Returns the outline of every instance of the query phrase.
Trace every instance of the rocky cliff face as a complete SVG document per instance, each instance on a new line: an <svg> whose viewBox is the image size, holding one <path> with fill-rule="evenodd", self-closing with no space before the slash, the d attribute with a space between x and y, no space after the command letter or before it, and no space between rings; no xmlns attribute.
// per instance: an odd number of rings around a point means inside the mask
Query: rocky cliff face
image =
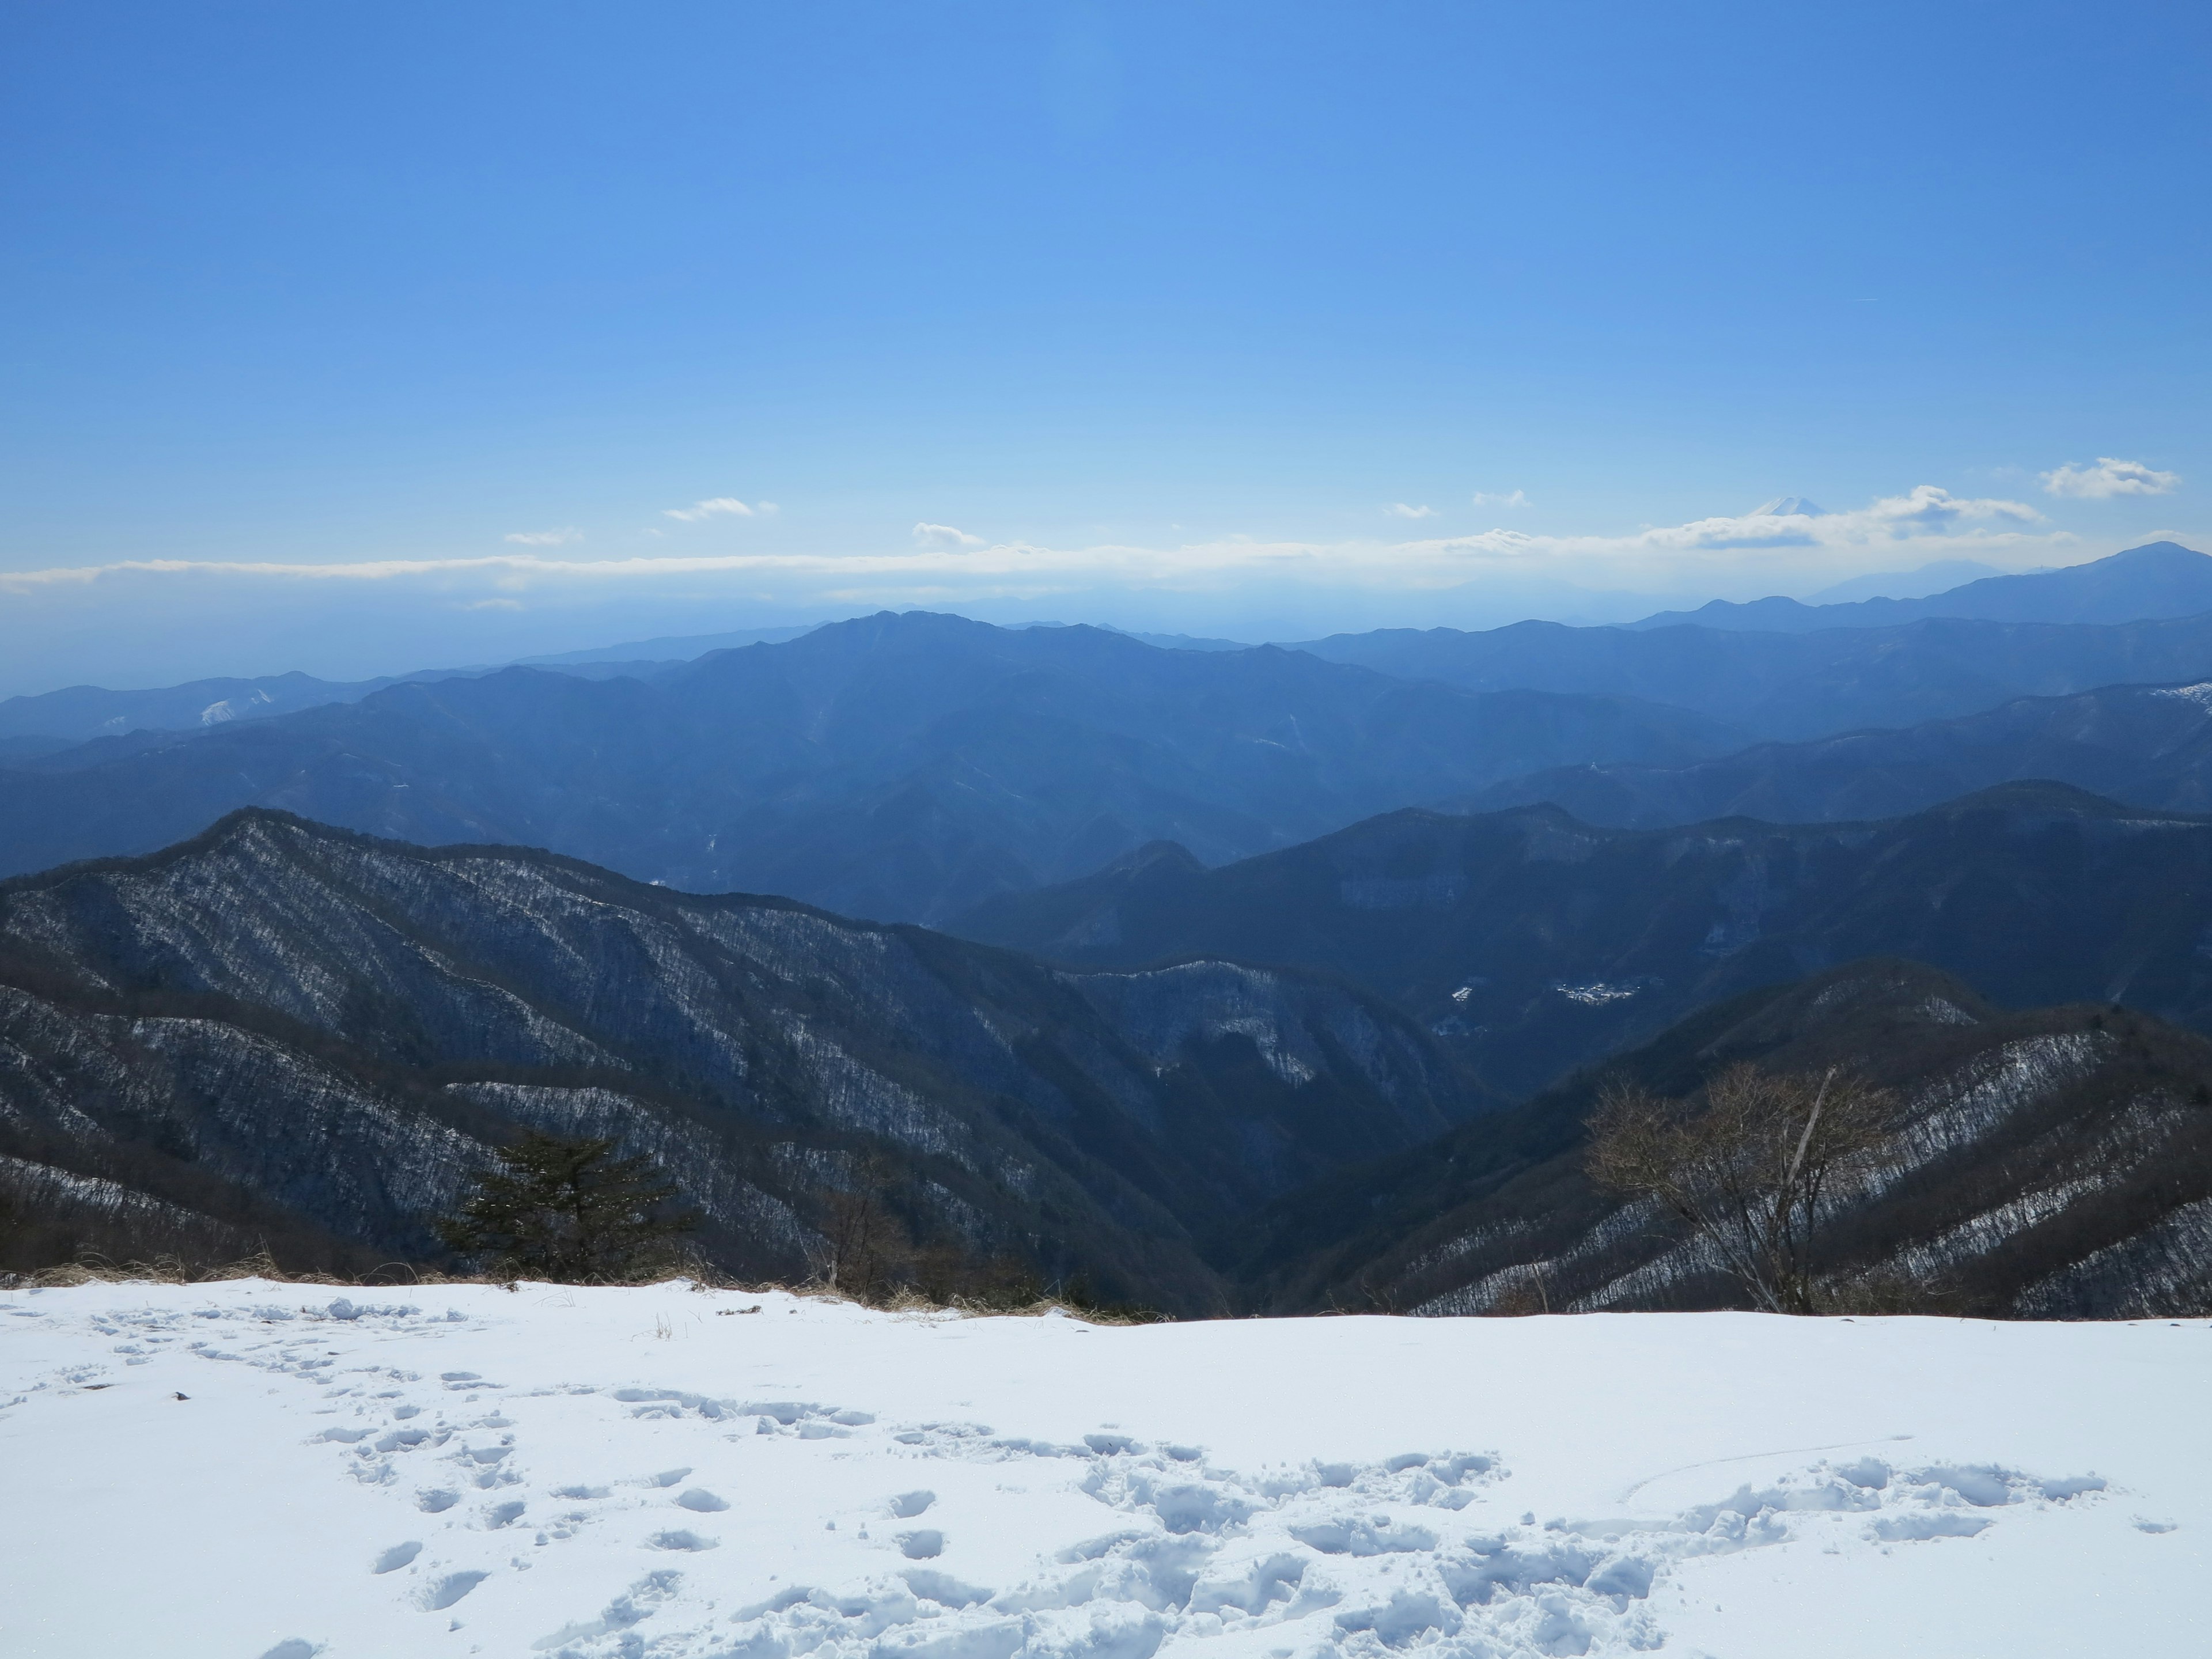
<svg viewBox="0 0 2212 1659"><path fill-rule="evenodd" d="M1376 999L1312 975L1198 962L1153 975L1073 974L913 928L857 924L782 900L678 894L547 854L492 848L415 848L251 811L167 853L23 878L0 889L0 1195L11 1195L19 1256L77 1242L197 1252L264 1237L331 1261L430 1253L426 1218L449 1208L491 1144L523 1125L612 1136L665 1166L706 1217L701 1247L730 1270L766 1276L805 1272L823 1197L867 1166L916 1236L973 1256L1012 1256L1048 1277L1083 1273L1101 1290L1204 1307L1221 1295L1212 1248L1251 1208L1355 1158L1433 1137L1482 1103L1427 1035Z"/></svg>

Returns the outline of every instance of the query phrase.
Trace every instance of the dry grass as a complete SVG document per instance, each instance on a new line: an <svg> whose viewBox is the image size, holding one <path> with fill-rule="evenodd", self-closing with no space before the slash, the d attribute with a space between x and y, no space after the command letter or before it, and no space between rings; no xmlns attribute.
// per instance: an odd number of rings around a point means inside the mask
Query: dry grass
<svg viewBox="0 0 2212 1659"><path fill-rule="evenodd" d="M418 1269L407 1263L388 1263L363 1276L286 1272L266 1251L216 1265L193 1265L171 1255L118 1262L96 1252L85 1251L68 1264L24 1273L0 1275L0 1288L27 1289L64 1288L92 1283L130 1282L180 1285L217 1283L255 1277L277 1282L362 1288L493 1282L489 1280Z"/></svg>
<svg viewBox="0 0 2212 1659"><path fill-rule="evenodd" d="M350 1288L402 1288L463 1285L495 1285L511 1291L519 1288L514 1281L489 1275L451 1274L394 1261L358 1277L286 1271L266 1252L212 1266L192 1265L170 1255L118 1262L89 1250L67 1264L27 1273L0 1274L0 1291L70 1288L99 1282L179 1285L216 1284L252 1278L279 1283ZM960 1297L935 1300L906 1288L886 1298L867 1299L837 1291L815 1281L798 1285L738 1280L700 1261L676 1265L653 1277L608 1284L633 1287L680 1283L700 1293L788 1294L817 1302L867 1307L886 1312L950 1314L963 1317L1037 1317L1056 1312L1097 1326L1130 1326L1158 1322L1166 1316L1144 1310L1088 1309L1047 1297L1006 1306Z"/></svg>

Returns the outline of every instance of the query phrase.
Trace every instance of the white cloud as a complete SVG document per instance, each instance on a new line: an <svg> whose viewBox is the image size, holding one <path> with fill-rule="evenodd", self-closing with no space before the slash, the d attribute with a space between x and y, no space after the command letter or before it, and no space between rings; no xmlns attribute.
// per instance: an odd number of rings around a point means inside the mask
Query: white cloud
<svg viewBox="0 0 2212 1659"><path fill-rule="evenodd" d="M772 504L762 503L758 508L736 498L725 496L701 500L689 508L664 509L664 516L686 523L697 522L720 516L753 517L763 510L772 513L775 509Z"/></svg>
<svg viewBox="0 0 2212 1659"><path fill-rule="evenodd" d="M910 533L916 545L932 549L955 550L981 547L985 544L983 539L949 526L917 521Z"/></svg>
<svg viewBox="0 0 2212 1659"><path fill-rule="evenodd" d="M1869 523L1888 526L1912 524L1948 526L1965 520L2003 520L2029 524L2039 520L2043 515L2031 506L2000 498L1957 498L1938 485L1918 485L1903 496L1881 498L1856 514L1818 514L1820 520L1864 518Z"/></svg>
<svg viewBox="0 0 2212 1659"><path fill-rule="evenodd" d="M1477 491L1472 497L1473 505L1479 507L1517 507L1525 506L1528 503L1522 489L1516 489L1509 494L1494 494Z"/></svg>
<svg viewBox="0 0 2212 1659"><path fill-rule="evenodd" d="M335 564L148 560L0 573L0 592L63 593L127 582L240 580L412 585L453 602L501 594L646 590L720 595L743 583L746 593L793 604L956 604L1124 590L1224 593L1275 583L1318 590L1418 594L1474 584L1534 579L1640 592L1764 593L1822 585L1849 575L1946 558L1976 557L2008 568L2066 563L2087 556L2071 535L2043 525L2035 508L2007 499L1958 497L1938 485L1922 485L1854 509L1821 514L1754 512L1619 534L1538 535L1498 527L1475 535L1321 543L1227 538L1148 546L992 544L949 525L915 524L909 546L852 552L732 552L702 556L555 557L532 550L477 556L378 559Z"/></svg>
<svg viewBox="0 0 2212 1659"><path fill-rule="evenodd" d="M547 547L568 544L583 540L583 532L573 526L561 529L538 532L507 533L502 539L507 543L524 546Z"/></svg>
<svg viewBox="0 0 2212 1659"><path fill-rule="evenodd" d="M2169 493L2181 483L2178 474L2156 471L2140 462L2101 456L2094 466L2079 466L2069 464L2039 475L2045 490L2051 495L2089 499L2102 499L2122 495L2154 495Z"/></svg>
<svg viewBox="0 0 2212 1659"><path fill-rule="evenodd" d="M1386 515L1408 520L1427 519L1436 516L1436 509L1426 505L1414 506L1398 501L1382 509Z"/></svg>

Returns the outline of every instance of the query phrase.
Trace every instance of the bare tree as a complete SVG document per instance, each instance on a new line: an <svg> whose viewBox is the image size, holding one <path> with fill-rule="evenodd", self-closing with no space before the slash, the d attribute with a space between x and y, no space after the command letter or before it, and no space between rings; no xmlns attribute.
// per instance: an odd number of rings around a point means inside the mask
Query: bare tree
<svg viewBox="0 0 2212 1659"><path fill-rule="evenodd" d="M852 1158L844 1184L826 1189L821 1196L817 1273L829 1287L866 1300L884 1296L912 1254L907 1230L888 1201L897 1173L880 1153L869 1152Z"/></svg>
<svg viewBox="0 0 2212 1659"><path fill-rule="evenodd" d="M1816 1296L1813 1246L1822 1204L1837 1180L1889 1143L1895 1131L1891 1097L1835 1066L1821 1076L1777 1074L1741 1063L1710 1079L1700 1097L1666 1101L1634 1085L1609 1084L1591 1121L1588 1170L1595 1182L1612 1191L1654 1200L1714 1248L1757 1306L1776 1312L1813 1312Z"/></svg>

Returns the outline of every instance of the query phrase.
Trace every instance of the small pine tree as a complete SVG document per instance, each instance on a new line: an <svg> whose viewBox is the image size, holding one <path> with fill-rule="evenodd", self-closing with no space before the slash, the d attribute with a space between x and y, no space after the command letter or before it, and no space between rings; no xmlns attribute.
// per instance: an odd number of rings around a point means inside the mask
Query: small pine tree
<svg viewBox="0 0 2212 1659"><path fill-rule="evenodd" d="M530 1130L515 1145L495 1150L497 1165L477 1176L477 1189L456 1217L438 1220L435 1231L449 1249L483 1261L487 1270L504 1276L574 1283L630 1281L673 1259L673 1239L698 1225L696 1212L671 1212L665 1208L678 1189L643 1157L614 1158L615 1140L603 1138L567 1139Z"/></svg>

